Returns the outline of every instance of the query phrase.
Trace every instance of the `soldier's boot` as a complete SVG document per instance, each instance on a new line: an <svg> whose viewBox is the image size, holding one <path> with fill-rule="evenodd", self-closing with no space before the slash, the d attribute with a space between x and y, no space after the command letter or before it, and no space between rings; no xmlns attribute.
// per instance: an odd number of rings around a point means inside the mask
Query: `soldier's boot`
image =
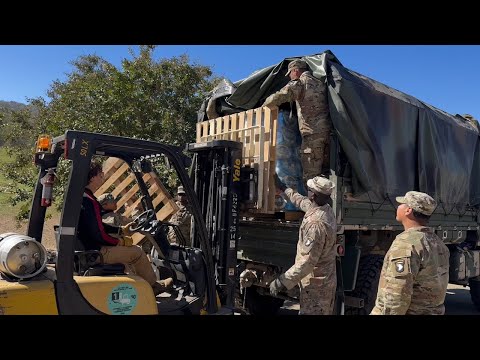
<svg viewBox="0 0 480 360"><path fill-rule="evenodd" d="M156 281L152 286L153 291L155 295L156 296L163 292L164 292L172 288L173 288L173 279L171 278L167 278L167 279Z"/></svg>

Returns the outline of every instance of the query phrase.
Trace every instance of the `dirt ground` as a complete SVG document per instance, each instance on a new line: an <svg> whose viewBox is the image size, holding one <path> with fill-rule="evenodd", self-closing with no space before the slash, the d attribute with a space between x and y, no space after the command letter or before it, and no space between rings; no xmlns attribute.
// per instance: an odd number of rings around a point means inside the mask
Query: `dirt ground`
<svg viewBox="0 0 480 360"><path fill-rule="evenodd" d="M480 312L476 310L471 300L470 296L469 287L464 287L459 285L449 284L448 287L445 300L445 315L480 315ZM284 306L280 310L278 314L281 315L298 315L299 306L299 302L289 301L285 301Z"/></svg>
<svg viewBox="0 0 480 360"><path fill-rule="evenodd" d="M56 245L53 228L55 225L59 223L59 216L60 215L56 214L46 221L45 224L42 237L42 243L47 249L52 250L56 250ZM16 221L13 216L3 215L5 216L0 216L0 233L4 233L11 232L22 234L26 234L27 228L27 224L28 223L24 222L19 229L16 225Z"/></svg>

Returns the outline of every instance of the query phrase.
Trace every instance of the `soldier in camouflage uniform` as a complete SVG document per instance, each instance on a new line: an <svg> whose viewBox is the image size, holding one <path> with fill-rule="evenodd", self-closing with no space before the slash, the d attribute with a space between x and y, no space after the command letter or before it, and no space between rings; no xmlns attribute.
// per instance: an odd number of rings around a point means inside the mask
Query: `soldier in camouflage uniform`
<svg viewBox="0 0 480 360"><path fill-rule="evenodd" d="M189 209L189 204L183 186L179 186L177 190L177 199L176 203L180 209L170 218L169 222L178 226L178 228L182 234L188 245L190 241L191 217L191 213ZM173 227L170 227L167 236L170 243L178 243L177 239L178 240Z"/></svg>
<svg viewBox="0 0 480 360"><path fill-rule="evenodd" d="M326 85L318 79L314 77L308 69L307 63L303 60L297 59L289 63L288 67L288 71L285 76L289 75L291 80L287 85L277 92L269 96L265 101L263 105L269 107L278 106L283 103L295 101L298 115L299 128L302 138L301 156L304 175L304 180L309 179L321 174L325 148L328 143L330 130L331 129L326 92Z"/></svg>
<svg viewBox="0 0 480 360"><path fill-rule="evenodd" d="M307 197L295 192L281 183L278 177L276 177L277 187L284 192L291 202L305 213L299 232L296 257L294 265L270 284L270 293L275 297L279 291L291 290L297 283L300 287L300 315L333 315L336 287L336 219L333 211L328 202L335 185L329 180L319 176L307 181L309 196Z"/></svg>
<svg viewBox="0 0 480 360"><path fill-rule="evenodd" d="M402 223L405 230L396 237L386 255L381 273L376 302L372 315L406 315L442 315L445 311L444 303L449 277L449 250L440 238L426 225L436 206L435 200L427 194L410 190L402 197L395 198L400 204L397 209L396 220Z"/></svg>
<svg viewBox="0 0 480 360"><path fill-rule="evenodd" d="M475 130L479 131L479 125L478 120L475 119L472 115L468 114L465 114L461 116L466 119L467 122L471 124L474 128Z"/></svg>
<svg viewBox="0 0 480 360"><path fill-rule="evenodd" d="M131 220L116 212L117 208L117 204L112 194L110 193L105 193L101 195L97 199L102 207L102 222L106 224L118 227L125 225L131 221Z"/></svg>

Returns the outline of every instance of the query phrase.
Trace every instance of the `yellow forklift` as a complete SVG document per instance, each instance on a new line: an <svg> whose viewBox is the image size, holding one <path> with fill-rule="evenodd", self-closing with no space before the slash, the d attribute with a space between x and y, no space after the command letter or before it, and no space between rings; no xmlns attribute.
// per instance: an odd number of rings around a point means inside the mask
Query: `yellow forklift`
<svg viewBox="0 0 480 360"><path fill-rule="evenodd" d="M7 233L0 234L0 314L75 314L79 315L100 314L234 314L235 292L238 277L237 270L238 214L240 183L233 175L234 164L241 161L241 144L229 141L216 141L188 146L190 151L203 153L210 161L196 164L195 179L191 179L185 169L188 161L181 148L138 139L69 130L64 135L57 137L42 136L38 139L34 162L40 170L31 206L27 234ZM78 237L78 227L83 195L92 158L97 156L116 157L125 161L136 178L144 211L135 218L130 230L141 232L151 244L150 258L157 274L166 273L173 274L174 285L172 289L155 297L150 285L140 277L126 272L123 264L103 264L101 254L95 250L86 251ZM142 178L144 174L153 171L152 160L163 157L176 172L190 203L192 216L191 237L170 245L165 234L172 228L179 238L183 237L175 225L157 220L148 187ZM41 242L47 207L52 204L52 190L56 182L55 171L62 157L70 162L68 181L66 185L60 222L55 228L57 255L54 261L49 261L47 252Z"/></svg>

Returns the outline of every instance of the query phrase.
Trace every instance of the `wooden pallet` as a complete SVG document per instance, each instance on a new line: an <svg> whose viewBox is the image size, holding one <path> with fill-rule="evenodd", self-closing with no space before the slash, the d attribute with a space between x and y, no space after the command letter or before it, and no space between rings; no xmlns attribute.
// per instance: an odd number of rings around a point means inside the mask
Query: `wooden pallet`
<svg viewBox="0 0 480 360"><path fill-rule="evenodd" d="M138 197L139 188L134 175L125 162L121 159L110 157L103 163L104 181L93 193L97 197L107 192L111 192L114 197L117 198L117 212L124 216L129 218L134 214L138 214L144 211L139 195ZM174 213L178 211L178 207L174 200L155 173L151 172L143 175L143 179L149 188L148 190L153 202L158 220L165 221L169 219ZM133 238L135 244L141 243L145 236L138 233L134 233Z"/></svg>
<svg viewBox="0 0 480 360"><path fill-rule="evenodd" d="M243 146L243 165L252 167L257 170L258 176L257 200L251 212L271 214L275 212L275 186L273 176L275 172L275 152L278 112L278 108L271 110L266 107L262 107L197 123L197 135L196 139L197 143L215 140L229 140L242 142Z"/></svg>

